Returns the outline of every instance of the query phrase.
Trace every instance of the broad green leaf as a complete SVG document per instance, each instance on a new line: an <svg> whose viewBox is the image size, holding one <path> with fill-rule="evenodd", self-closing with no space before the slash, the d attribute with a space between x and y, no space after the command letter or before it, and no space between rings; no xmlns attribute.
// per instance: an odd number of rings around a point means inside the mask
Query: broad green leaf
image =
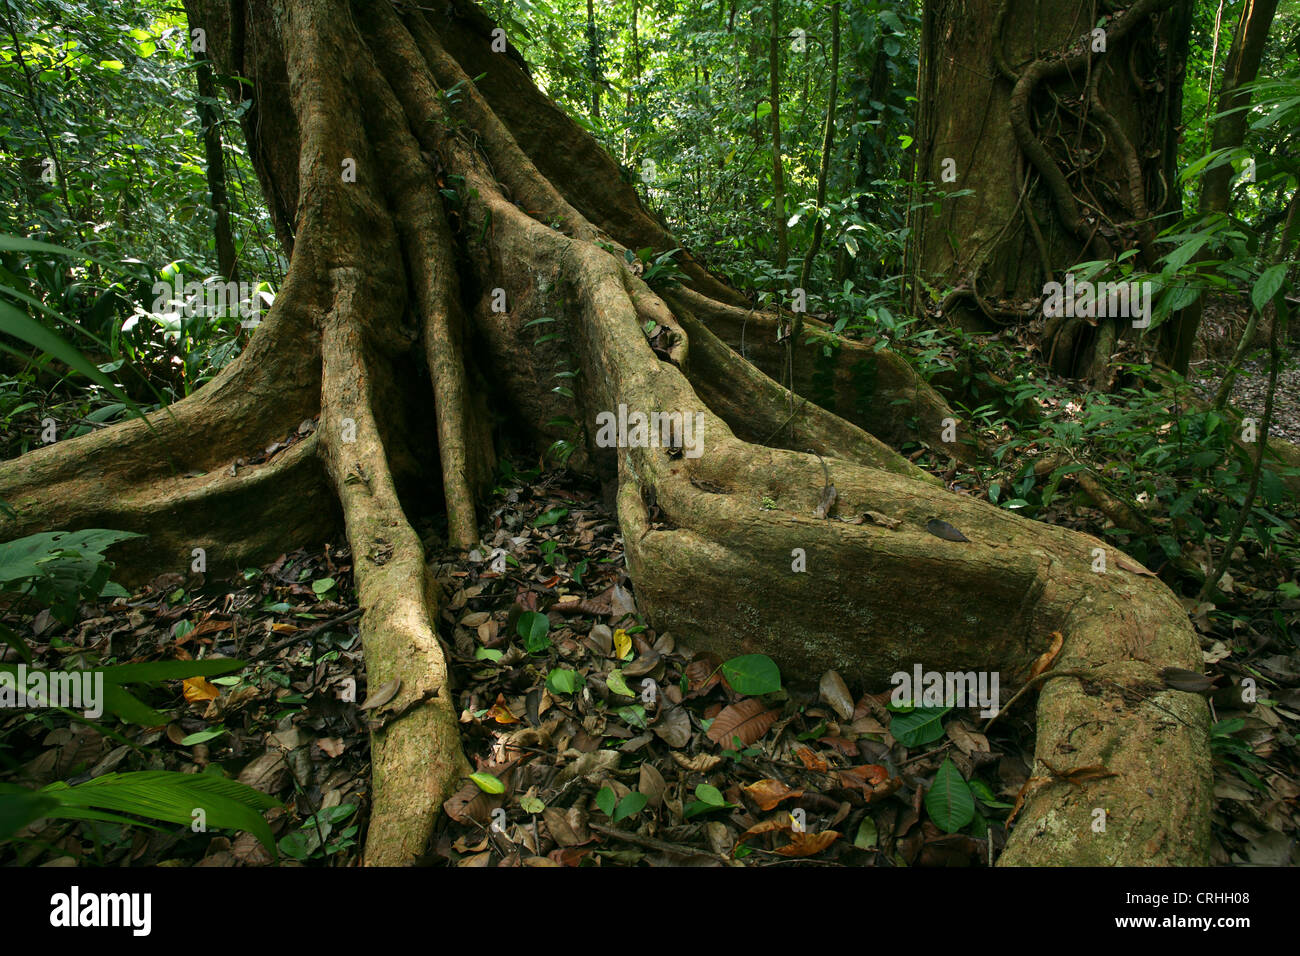
<svg viewBox="0 0 1300 956"><path fill-rule="evenodd" d="M716 806L722 806L726 805L725 799L721 793L715 786L708 784L699 784L695 789L695 796L702 802Z"/></svg>
<svg viewBox="0 0 1300 956"><path fill-rule="evenodd" d="M940 767L925 799L927 813L936 826L948 833L954 833L971 822L975 813L975 804L969 787L954 763L949 756Z"/></svg>
<svg viewBox="0 0 1300 956"><path fill-rule="evenodd" d="M62 816L70 812L102 810L132 814L154 820L187 825L197 819L196 811L202 810L206 825L210 827L239 829L252 833L273 856L276 842L261 812L280 806L278 801L252 788L214 773L185 774L171 771L145 771L123 774L110 773L73 787L63 783L52 784L39 792L59 802L62 809L48 813L50 817Z"/></svg>
<svg viewBox="0 0 1300 956"><path fill-rule="evenodd" d="M536 519L532 525L536 528L540 528L554 525L569 513L568 508L552 508L545 512Z"/></svg>
<svg viewBox="0 0 1300 956"><path fill-rule="evenodd" d="M891 718L889 732L898 742L909 748L933 742L943 735L942 718L951 709L946 707L918 707L908 713L895 715Z"/></svg>
<svg viewBox="0 0 1300 956"><path fill-rule="evenodd" d="M1285 282L1289 263L1279 263L1264 271L1256 282L1251 293L1252 303L1257 311L1262 311L1267 303L1275 296Z"/></svg>
<svg viewBox="0 0 1300 956"><path fill-rule="evenodd" d="M469 775L469 779L473 781L483 792L490 794L500 794L504 792L504 785L502 781L494 775L484 772L477 772Z"/></svg>
<svg viewBox="0 0 1300 956"><path fill-rule="evenodd" d="M523 640L525 649L531 653L536 653L546 649L551 643L548 636L549 628L549 619L543 614L531 610L520 615L516 623L516 631Z"/></svg>
<svg viewBox="0 0 1300 956"><path fill-rule="evenodd" d="M564 668L556 668L549 672L546 680L547 688L554 694L572 694L582 685L582 677L575 670Z"/></svg>
<svg viewBox="0 0 1300 956"><path fill-rule="evenodd" d="M620 669L615 669L610 673L606 679L606 684L611 691L622 696L635 697L638 695L628 687Z"/></svg>
<svg viewBox="0 0 1300 956"><path fill-rule="evenodd" d="M760 654L751 654L733 658L722 665L722 674L732 688L738 693L749 696L756 696L777 691L781 688L779 668L770 657Z"/></svg>
<svg viewBox="0 0 1300 956"><path fill-rule="evenodd" d="M612 817L616 807L617 799L615 792L612 788L606 786L596 793L595 800L596 804L607 816Z"/></svg>
<svg viewBox="0 0 1300 956"><path fill-rule="evenodd" d="M218 729L207 730L188 735L181 740L181 746L192 746L209 741L221 736L226 732L224 728L216 728Z"/></svg>
<svg viewBox="0 0 1300 956"><path fill-rule="evenodd" d="M648 797L636 791L632 791L620 801L612 817L613 822L618 822L639 812L648 804Z"/></svg>

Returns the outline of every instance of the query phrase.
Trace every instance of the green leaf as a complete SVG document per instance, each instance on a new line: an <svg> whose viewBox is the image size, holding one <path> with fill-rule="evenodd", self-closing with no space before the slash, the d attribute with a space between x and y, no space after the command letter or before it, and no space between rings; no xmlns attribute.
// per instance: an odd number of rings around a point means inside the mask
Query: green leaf
<svg viewBox="0 0 1300 956"><path fill-rule="evenodd" d="M62 531L37 533L0 544L0 586L6 586L48 573L58 557L70 555L96 559L97 565L107 549L118 542L143 537L134 533L101 529L88 529L74 532Z"/></svg>
<svg viewBox="0 0 1300 956"><path fill-rule="evenodd" d="M633 790L623 798L619 803L616 810L612 815L612 820L616 823L641 811L648 804L648 798L639 792Z"/></svg>
<svg viewBox="0 0 1300 956"><path fill-rule="evenodd" d="M1289 263L1280 263L1271 267L1261 274L1254 286L1251 293L1252 303L1257 311L1262 311L1267 303L1275 296L1285 282Z"/></svg>
<svg viewBox="0 0 1300 956"><path fill-rule="evenodd" d="M779 668L770 657L760 654L750 654L733 658L722 665L722 674L730 686L738 693L749 696L756 696L777 691L781 688Z"/></svg>
<svg viewBox="0 0 1300 956"><path fill-rule="evenodd" d="M606 786L596 793L595 800L596 804L607 816L612 817L616 807L617 799L615 792L612 788Z"/></svg>
<svg viewBox="0 0 1300 956"><path fill-rule="evenodd" d="M503 654L500 650L478 647L475 653L476 659L490 661L495 663L501 660Z"/></svg>
<svg viewBox="0 0 1300 956"><path fill-rule="evenodd" d="M615 669L610 673L606 679L606 685L613 692L622 696L633 697L637 697L636 693L628 687L620 669Z"/></svg>
<svg viewBox="0 0 1300 956"><path fill-rule="evenodd" d="M522 613L516 623L516 630L519 636L523 639L525 648L529 653L536 653L546 649L552 643L548 637L549 625L549 619L543 614L532 611Z"/></svg>
<svg viewBox="0 0 1300 956"><path fill-rule="evenodd" d="M209 741L221 736L226 732L224 728L215 729L197 732L186 736L181 741L181 746L191 746Z"/></svg>
<svg viewBox="0 0 1300 956"><path fill-rule="evenodd" d="M640 705L630 705L618 709L617 714L628 724L639 729L646 729L647 723L645 708Z"/></svg>
<svg viewBox="0 0 1300 956"><path fill-rule="evenodd" d="M196 819L196 811L202 810L208 827L237 829L252 833L273 856L276 852L274 837L260 812L281 806L276 800L252 788L214 773L187 774L169 771L145 771L123 774L110 773L73 787L63 783L52 784L39 792L60 803L60 809L49 813L52 818L101 810L132 814L154 820L189 825Z"/></svg>
<svg viewBox="0 0 1300 956"><path fill-rule="evenodd" d="M526 812L532 814L538 814L543 812L546 808L546 804L541 800L535 797L524 796L520 801L520 808Z"/></svg>
<svg viewBox="0 0 1300 956"><path fill-rule="evenodd" d="M57 801L49 797L15 787L13 792L0 792L0 840L11 838L16 832L29 823L42 817L59 806Z"/></svg>
<svg viewBox="0 0 1300 956"><path fill-rule="evenodd" d="M854 846L863 849L874 849L878 844L878 828L872 816L865 816L860 824L854 839Z"/></svg>
<svg viewBox="0 0 1300 956"><path fill-rule="evenodd" d="M942 718L951 709L946 707L918 707L908 713L895 715L891 718L889 732L898 742L909 748L932 742L943 735Z"/></svg>
<svg viewBox="0 0 1300 956"><path fill-rule="evenodd" d="M564 668L556 668L549 672L546 682L547 688L554 694L571 694L577 691L582 683L582 678L575 670Z"/></svg>
<svg viewBox="0 0 1300 956"><path fill-rule="evenodd" d="M942 764L925 799L926 810L934 824L947 833L954 833L971 822L975 813L974 801L969 787L950 757Z"/></svg>
<svg viewBox="0 0 1300 956"><path fill-rule="evenodd" d="M567 508L555 508L547 510L534 521L534 527L539 528L554 525L569 513Z"/></svg>
<svg viewBox="0 0 1300 956"><path fill-rule="evenodd" d="M101 372L96 364L75 348L15 307L6 302L0 301L0 331L26 342L95 382L120 402L134 407L134 403L110 380Z"/></svg>
<svg viewBox="0 0 1300 956"><path fill-rule="evenodd" d="M312 585L313 592L317 595L323 595L335 587L335 579L331 577L327 577L321 579L315 580Z"/></svg>
<svg viewBox="0 0 1300 956"><path fill-rule="evenodd" d="M726 805L725 799L721 793L715 786L708 784L699 784L695 789L695 794L698 799L707 804L720 807Z"/></svg>
<svg viewBox="0 0 1300 956"><path fill-rule="evenodd" d="M976 779L968 782L974 796L978 798L980 802L991 808L1000 809L1013 809L1013 804L999 801L989 786L981 780Z"/></svg>
<svg viewBox="0 0 1300 956"><path fill-rule="evenodd" d="M477 772L470 775L470 779L484 792L490 794L500 794L504 792L504 785L502 781L494 775L483 772Z"/></svg>

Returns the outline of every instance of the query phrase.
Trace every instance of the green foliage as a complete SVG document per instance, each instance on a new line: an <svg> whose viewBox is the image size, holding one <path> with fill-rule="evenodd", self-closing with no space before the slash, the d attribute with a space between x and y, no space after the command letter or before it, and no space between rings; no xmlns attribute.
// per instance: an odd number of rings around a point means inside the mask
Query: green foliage
<svg viewBox="0 0 1300 956"><path fill-rule="evenodd" d="M126 596L128 592L108 580L114 566L103 553L116 542L142 537L138 534L98 529L89 529L84 531L38 533L0 544L0 592L16 592L46 608L59 620L66 624L73 623L78 602L101 597Z"/></svg>
<svg viewBox="0 0 1300 956"><path fill-rule="evenodd" d="M1242 779L1262 792L1267 793L1269 789L1250 767L1265 767L1266 761L1257 755L1249 745L1234 735L1245 729L1245 721L1242 717L1216 721L1213 727L1210 740L1212 756L1235 770Z"/></svg>
<svg viewBox="0 0 1300 956"><path fill-rule="evenodd" d="M907 712L894 714L891 718L889 729L892 736L902 745L910 748L930 743L942 737L944 733L941 719L952 709L948 707L915 707Z"/></svg>
<svg viewBox="0 0 1300 956"><path fill-rule="evenodd" d="M548 635L549 629L549 620L546 615L532 611L528 611L521 614L516 622L516 633L523 639L525 650L531 653L539 653L552 645Z"/></svg>
<svg viewBox="0 0 1300 956"><path fill-rule="evenodd" d="M281 853L300 862L312 859L323 859L356 845L360 827L355 822L336 832L336 828L353 818L357 810L357 803L347 803L324 809L307 817L298 829L281 838L278 845Z"/></svg>
<svg viewBox="0 0 1300 956"><path fill-rule="evenodd" d="M722 675L727 682L737 693L749 696L756 696L777 691L781 688L780 672L776 664L770 657L760 654L751 654L736 657L724 662L721 669Z"/></svg>
<svg viewBox="0 0 1300 956"><path fill-rule="evenodd" d="M0 375L0 422L58 420L61 439L108 422L139 404L153 407L188 393L237 354L248 334L235 321L206 309L184 315L155 307L153 287L167 268L180 266L186 278L202 283L216 268L194 66L183 11L147 0L127 0L109 7L87 0L65 0L53 20L38 6L8 4L0 14L6 42L0 49L0 145L9 174L0 178L0 234L32 238L0 245L0 329L30 346L30 350L9 350L31 363L9 363ZM238 142L237 123L248 103L231 110L224 96L204 101L222 131L231 220L241 276L261 275L269 291L284 272L285 262L274 251L273 231L250 164ZM106 376L125 365L137 374L117 387ZM60 365L92 383L64 380ZM38 340L33 325L50 333Z"/></svg>
<svg viewBox="0 0 1300 956"><path fill-rule="evenodd" d="M648 798L639 792L631 791L620 800L613 789L606 785L598 791L595 798L596 805L615 823L639 813L648 804Z"/></svg>
<svg viewBox="0 0 1300 956"><path fill-rule="evenodd" d="M504 784L500 779L493 775L485 772L477 772L470 775L470 780L476 784L480 790L486 793L496 795L504 792Z"/></svg>
<svg viewBox="0 0 1300 956"><path fill-rule="evenodd" d="M226 779L215 772L191 774L167 771L144 771L124 774L108 773L72 787L59 781L34 792L12 784L0 784L0 839L11 839L20 828L38 818L105 821L114 823L140 825L132 817L191 826L200 820L205 827L240 829L254 834L272 855L276 854L274 838L261 812L280 806L276 800L244 784Z"/></svg>
<svg viewBox="0 0 1300 956"><path fill-rule="evenodd" d="M955 833L971 822L975 816L975 804L971 789L949 756L940 767L925 797L925 806L930 819L944 832Z"/></svg>

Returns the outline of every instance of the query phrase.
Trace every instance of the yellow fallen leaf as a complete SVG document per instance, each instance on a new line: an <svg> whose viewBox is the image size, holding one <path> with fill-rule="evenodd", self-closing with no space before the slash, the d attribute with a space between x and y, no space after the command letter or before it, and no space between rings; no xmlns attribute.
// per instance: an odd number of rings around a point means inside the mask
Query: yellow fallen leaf
<svg viewBox="0 0 1300 956"><path fill-rule="evenodd" d="M632 644L631 639L624 629L621 628L614 631L613 637L614 653L615 657L621 659L625 657L630 653Z"/></svg>
<svg viewBox="0 0 1300 956"><path fill-rule="evenodd" d="M220 696L220 690L201 676L183 680L183 694L186 701L190 703L214 700Z"/></svg>

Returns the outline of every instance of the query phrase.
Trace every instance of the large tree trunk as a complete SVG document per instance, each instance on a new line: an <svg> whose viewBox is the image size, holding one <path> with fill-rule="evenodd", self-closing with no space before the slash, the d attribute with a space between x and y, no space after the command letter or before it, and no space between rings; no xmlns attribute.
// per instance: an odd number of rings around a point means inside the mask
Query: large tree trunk
<svg viewBox="0 0 1300 956"><path fill-rule="evenodd" d="M1156 232L1173 222L1180 208L1176 161L1183 70L1190 17L1188 0L1138 0L1112 13L1090 0L929 0L924 13L919 85L916 176L947 193L970 189L974 194L916 208L912 256L919 271L939 288L953 290L943 301L945 317L980 332L1041 319L1044 287L1080 261L1112 258L1132 248L1143 267L1154 265ZM1061 317L1046 320L1039 336L1042 355L1058 371L1107 385L1108 365L1118 339L1137 335L1130 321Z"/></svg>
<svg viewBox="0 0 1300 956"><path fill-rule="evenodd" d="M0 466L0 494L18 511L2 532L96 525L149 532L148 546L131 554L138 571L187 567L192 547L206 546L213 570L229 569L331 532L340 512L354 555L369 681L403 680L396 706L439 692L373 739L374 799L366 862L405 863L421 853L442 801L466 772L436 626L436 593L408 517L427 507L436 482L424 452L434 448L453 542L475 542L473 501L492 468L487 404L539 451L561 436L581 445L570 464L616 481L618 512L638 606L656 626L718 651L765 650L793 677L837 667L852 684L883 687L896 670L1000 670L1011 684L1061 631L1066 637L1057 666L1089 675L1046 681L1038 705L1038 755L1060 769L1104 764L1114 775L1076 786L1044 784L1029 796L1002 859L1006 863L1204 863L1209 819L1207 712L1203 699L1161 686L1159 668L1199 666L1199 645L1175 597L1156 579L1124 570L1103 542L951 494L885 444L921 437L935 442L951 410L895 356L853 344L826 352L824 328L807 323L814 345L796 344L792 396L764 372L783 367L777 316L750 311L739 296L687 260L689 284L659 295L628 270L625 247L674 248L594 141L535 89L514 53L493 51L492 24L463 0L420 8L373 0L248 0L229 23L227 0L186 0L222 71L252 80L249 146L292 262L283 291L241 358L197 394L143 424L129 423L49 447ZM678 456L663 448L598 448L594 416L619 407L702 415L702 456ZM843 517L879 510L901 522L896 529L815 518L823 473L810 448L827 460ZM255 466L229 466L320 415L312 435ZM559 361L579 372L569 399L537 372ZM564 337L536 347L526 323L553 316ZM955 524L971 540L954 543L926 532L933 515ZM652 320L670 332L667 357L655 354L643 329ZM547 423L567 412L579 421L576 434ZM794 548L807 551L807 573L791 572ZM1093 573L1096 548L1109 551L1108 573ZM429 373L423 389L412 374L421 355ZM1108 811L1106 830L1095 832L1095 807Z"/></svg>

